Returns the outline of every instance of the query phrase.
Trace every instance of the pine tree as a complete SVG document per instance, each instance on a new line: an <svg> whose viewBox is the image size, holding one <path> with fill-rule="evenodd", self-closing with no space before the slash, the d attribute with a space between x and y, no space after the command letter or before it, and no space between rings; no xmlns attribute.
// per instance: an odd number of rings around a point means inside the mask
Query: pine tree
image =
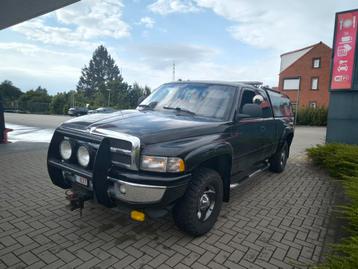
<svg viewBox="0 0 358 269"><path fill-rule="evenodd" d="M121 75L118 67L113 59L108 52L106 48L101 44L94 52L88 66L84 66L82 70L82 74L78 83L77 87L77 91L83 95L88 98L93 98L99 95L105 94L107 88L113 81L117 81L122 84L123 79Z"/></svg>

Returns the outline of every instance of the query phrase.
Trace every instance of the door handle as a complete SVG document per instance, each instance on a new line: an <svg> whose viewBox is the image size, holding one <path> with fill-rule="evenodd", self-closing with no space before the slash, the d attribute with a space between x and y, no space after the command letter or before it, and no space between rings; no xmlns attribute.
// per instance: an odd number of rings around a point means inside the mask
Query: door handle
<svg viewBox="0 0 358 269"><path fill-rule="evenodd" d="M261 132L265 132L266 131L266 127L265 126L261 126L260 129Z"/></svg>

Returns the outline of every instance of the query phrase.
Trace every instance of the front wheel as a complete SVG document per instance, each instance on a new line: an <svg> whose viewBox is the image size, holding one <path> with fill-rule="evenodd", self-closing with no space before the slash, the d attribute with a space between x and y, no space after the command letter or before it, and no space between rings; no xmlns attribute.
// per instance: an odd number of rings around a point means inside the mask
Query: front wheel
<svg viewBox="0 0 358 269"><path fill-rule="evenodd" d="M184 197L175 205L173 214L175 223L180 229L193 236L199 236L205 234L214 226L221 209L223 198L223 183L221 177L216 171L206 168L199 168L193 175L193 179L190 183Z"/></svg>
<svg viewBox="0 0 358 269"><path fill-rule="evenodd" d="M287 141L282 145L282 146L275 154L271 159L270 162L270 170L274 172L280 173L284 171L287 161L289 153L289 147Z"/></svg>

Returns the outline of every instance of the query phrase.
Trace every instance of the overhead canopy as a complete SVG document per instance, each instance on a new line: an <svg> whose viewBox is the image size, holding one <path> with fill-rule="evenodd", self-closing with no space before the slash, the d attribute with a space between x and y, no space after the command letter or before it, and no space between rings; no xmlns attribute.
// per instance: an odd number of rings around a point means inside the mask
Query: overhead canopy
<svg viewBox="0 0 358 269"><path fill-rule="evenodd" d="M81 0L0 0L0 30L30 19L47 13L71 4Z"/></svg>

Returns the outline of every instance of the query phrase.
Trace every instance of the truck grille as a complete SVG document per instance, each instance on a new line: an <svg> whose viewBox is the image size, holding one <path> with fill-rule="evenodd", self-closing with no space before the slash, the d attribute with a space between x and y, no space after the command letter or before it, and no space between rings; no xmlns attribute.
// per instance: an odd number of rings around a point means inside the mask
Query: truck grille
<svg viewBox="0 0 358 269"><path fill-rule="evenodd" d="M124 147L128 143L121 143L125 141L121 140L118 140L116 141L111 141L111 145L110 149L111 153L111 159L113 164L119 166L129 168L132 162L132 146L130 143L129 147ZM120 146L121 146L123 147L119 147Z"/></svg>
<svg viewBox="0 0 358 269"><path fill-rule="evenodd" d="M103 136L112 138L110 141L110 147L111 161L113 165L133 170L138 170L139 159L140 149L140 141L137 137L122 133L112 131L105 129L97 128L91 131L91 133L96 134Z"/></svg>

